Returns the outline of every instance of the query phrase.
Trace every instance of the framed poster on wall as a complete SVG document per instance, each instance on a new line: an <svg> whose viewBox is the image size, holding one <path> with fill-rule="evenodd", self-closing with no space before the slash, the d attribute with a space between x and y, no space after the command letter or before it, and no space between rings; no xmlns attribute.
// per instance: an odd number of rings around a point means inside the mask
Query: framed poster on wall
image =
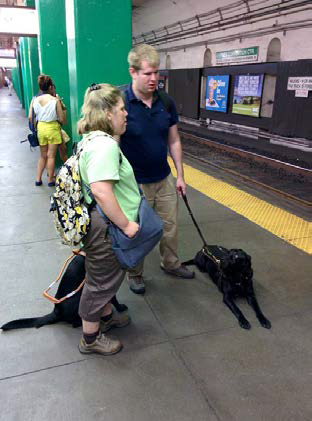
<svg viewBox="0 0 312 421"><path fill-rule="evenodd" d="M159 90L166 90L167 76L161 75L159 77L157 88Z"/></svg>
<svg viewBox="0 0 312 421"><path fill-rule="evenodd" d="M239 75L235 76L234 92L233 99L232 113L246 115L255 117L259 117L262 93L264 74L249 74L247 75Z"/></svg>
<svg viewBox="0 0 312 421"><path fill-rule="evenodd" d="M229 80L229 75L216 75L212 76L208 76L207 79L206 96L205 109L208 110L222 112L226 113L227 109L228 94Z"/></svg>

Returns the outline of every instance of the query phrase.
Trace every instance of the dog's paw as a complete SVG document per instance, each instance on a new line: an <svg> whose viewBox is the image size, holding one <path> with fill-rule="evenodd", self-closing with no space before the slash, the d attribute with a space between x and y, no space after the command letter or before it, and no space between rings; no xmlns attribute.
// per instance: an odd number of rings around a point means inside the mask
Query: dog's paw
<svg viewBox="0 0 312 421"><path fill-rule="evenodd" d="M263 318L265 319L261 319L260 322L261 326L267 329L270 329L271 327L271 322L267 319Z"/></svg>
<svg viewBox="0 0 312 421"><path fill-rule="evenodd" d="M128 308L125 304L119 304L116 308L116 310L120 313L125 311L129 309Z"/></svg>
<svg viewBox="0 0 312 421"><path fill-rule="evenodd" d="M82 322L80 318L79 319L72 321L72 327L75 328L82 326Z"/></svg>
<svg viewBox="0 0 312 421"><path fill-rule="evenodd" d="M239 324L242 328L247 330L251 329L251 326L249 322L245 319L241 320L239 320Z"/></svg>

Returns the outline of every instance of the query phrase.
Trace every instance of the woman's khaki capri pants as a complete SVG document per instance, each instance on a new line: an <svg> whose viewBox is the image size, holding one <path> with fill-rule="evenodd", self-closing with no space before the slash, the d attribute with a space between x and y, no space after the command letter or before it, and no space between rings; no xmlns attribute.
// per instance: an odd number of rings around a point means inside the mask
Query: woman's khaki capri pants
<svg viewBox="0 0 312 421"><path fill-rule="evenodd" d="M87 234L83 241L83 249L86 253L85 265L86 269L86 280L80 301L79 310L79 314L82 319L89 322L99 322L103 314L104 306L108 303L117 292L123 280L125 273L121 268L119 263L113 251L110 237L106 233L107 229L107 225L94 206L90 213L91 223Z"/></svg>

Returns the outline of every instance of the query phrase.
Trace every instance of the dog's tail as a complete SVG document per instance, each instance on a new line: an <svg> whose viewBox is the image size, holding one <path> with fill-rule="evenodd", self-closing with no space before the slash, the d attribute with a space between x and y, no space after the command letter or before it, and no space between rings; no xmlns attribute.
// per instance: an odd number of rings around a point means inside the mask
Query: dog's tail
<svg viewBox="0 0 312 421"><path fill-rule="evenodd" d="M184 262L182 262L182 265L186 266L191 265L195 265L195 263L194 259L189 260Z"/></svg>
<svg viewBox="0 0 312 421"><path fill-rule="evenodd" d="M39 328L45 325L49 324L53 324L59 322L59 318L55 313L55 311L52 311L52 312L46 315L41 317L31 318L26 318L14 320L7 323L0 327L3 331L6 331L14 329L28 328L32 328L34 327Z"/></svg>

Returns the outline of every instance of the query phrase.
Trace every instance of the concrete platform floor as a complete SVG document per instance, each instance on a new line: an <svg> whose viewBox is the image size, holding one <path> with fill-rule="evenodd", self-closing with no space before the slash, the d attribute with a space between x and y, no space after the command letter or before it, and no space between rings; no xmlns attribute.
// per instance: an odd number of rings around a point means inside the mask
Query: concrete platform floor
<svg viewBox="0 0 312 421"><path fill-rule="evenodd" d="M272 330L266 330L259 325L251 309L243 302L239 305L253 326L249 332L241 329L234 317L222 302L222 297L206 275L196 272L196 280L179 280L166 275L160 270L157 250L153 251L146 261L147 291L144 297L133 295L124 282L118 298L129 306L133 324L114 333L124 342L124 351L112 357L84 356L76 349L82 331L64 324L0 333L0 421L87 421L91 420L110 421L312 421L312 365L311 256L299 250L196 191L189 188L189 200L205 235L211 244L242 248L252 254L256 295L264 313L272 321ZM60 244L48 212L50 191L45 178L43 187L34 187L38 151L31 152L27 144L18 143L28 134L27 121L16 97L8 97L6 89L0 89L0 194L1 198L0 217L1 284L0 325L15 318L39 316L52 311L52 304L42 297L42 292L56 277L64 260L70 253L70 249ZM200 241L182 202L180 208L180 255L182 260L191 258L200 247Z"/></svg>

